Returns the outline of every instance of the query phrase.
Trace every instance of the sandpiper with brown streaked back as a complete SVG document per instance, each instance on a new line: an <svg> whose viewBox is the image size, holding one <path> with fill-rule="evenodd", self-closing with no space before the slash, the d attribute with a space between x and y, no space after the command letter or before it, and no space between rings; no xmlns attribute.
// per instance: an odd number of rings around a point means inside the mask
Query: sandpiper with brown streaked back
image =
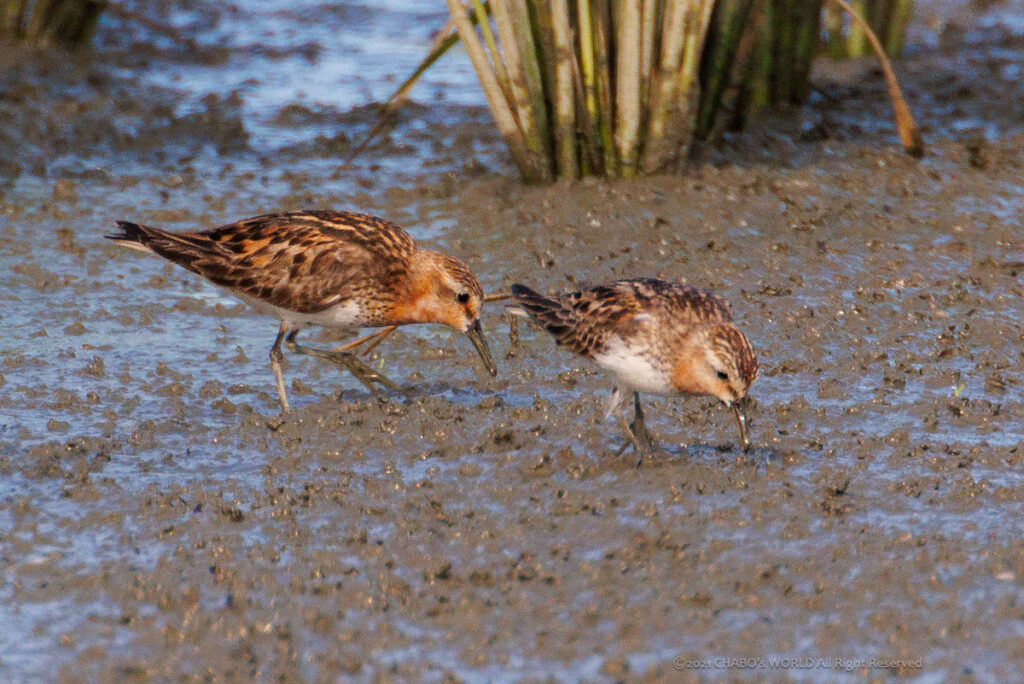
<svg viewBox="0 0 1024 684"><path fill-rule="evenodd" d="M358 213L331 211L303 211L256 216L207 231L175 233L124 221L116 222L120 232L105 237L127 247L157 254L230 291L257 310L280 319L280 328L269 355L282 411L289 409L281 366L283 341L290 351L326 358L347 369L372 391L374 382L397 389L386 377L365 365L350 349L373 338L378 341L396 326L417 323L440 323L459 330L469 337L491 376L497 372L481 329L479 315L484 297L480 283L467 266L454 257L417 248L410 236L398 226L382 219ZM294 341L300 329L310 326L337 327L384 327L374 334L330 351L301 346Z"/></svg>
<svg viewBox="0 0 1024 684"><path fill-rule="evenodd" d="M645 427L638 392L714 396L733 409L744 451L750 448L744 399L758 374L758 362L750 343L733 322L733 308L724 298L677 282L654 279L621 280L557 297L545 297L520 284L512 285L513 303L506 306L512 313L527 316L554 336L557 343L615 373L619 384L633 391L635 418L626 431L641 458L655 447ZM616 385L608 404L605 418L612 414L622 397Z"/></svg>

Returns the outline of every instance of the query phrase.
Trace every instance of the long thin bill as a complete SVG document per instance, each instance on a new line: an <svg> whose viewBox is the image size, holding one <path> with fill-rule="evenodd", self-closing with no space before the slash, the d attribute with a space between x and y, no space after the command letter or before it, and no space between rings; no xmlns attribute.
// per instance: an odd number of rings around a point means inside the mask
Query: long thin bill
<svg viewBox="0 0 1024 684"><path fill-rule="evenodd" d="M740 434L741 446L744 452L748 452L751 446L751 442L748 435L747 418L745 409L738 400L730 404L737 422Z"/></svg>
<svg viewBox="0 0 1024 684"><path fill-rule="evenodd" d="M467 337L470 339L479 355L487 371L493 376L497 376L497 367L491 356L489 349L483 334L479 320L476 320L470 328L466 332Z"/></svg>

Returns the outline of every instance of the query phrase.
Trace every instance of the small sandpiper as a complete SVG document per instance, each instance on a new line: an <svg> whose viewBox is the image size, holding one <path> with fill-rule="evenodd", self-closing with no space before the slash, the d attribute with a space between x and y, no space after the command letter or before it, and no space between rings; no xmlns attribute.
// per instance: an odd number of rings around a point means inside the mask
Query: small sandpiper
<svg viewBox="0 0 1024 684"><path fill-rule="evenodd" d="M366 365L351 349L370 340L378 341L397 326L416 323L440 323L467 334L491 376L497 373L480 325L479 316L484 297L479 281L464 263L449 255L418 249L409 235L395 224L366 214L332 211L301 211L257 216L203 232L170 232L125 221L116 222L120 232L105 237L127 247L160 255L240 297L258 311L276 317L281 325L269 354L282 412L290 410L282 370L282 341L291 351L325 358L349 370L372 391L376 382L396 390L398 386ZM374 334L330 351L305 347L294 342L299 330L310 326L351 328L384 327Z"/></svg>
<svg viewBox="0 0 1024 684"><path fill-rule="evenodd" d="M734 411L744 452L750 448L744 399L758 375L758 362L752 346L733 322L733 308L724 298L680 283L657 279L620 280L562 296L546 297L518 283L512 286L513 302L506 307L514 314L527 316L554 336L557 343L613 372L618 380L608 403L605 419L613 413L621 398L618 384L633 391L635 418L626 430L641 459L655 447L645 427L638 392L715 396Z"/></svg>

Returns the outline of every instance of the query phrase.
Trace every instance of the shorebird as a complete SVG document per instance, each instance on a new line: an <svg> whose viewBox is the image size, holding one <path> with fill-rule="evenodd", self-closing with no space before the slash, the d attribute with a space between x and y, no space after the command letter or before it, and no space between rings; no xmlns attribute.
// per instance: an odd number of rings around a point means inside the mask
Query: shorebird
<svg viewBox="0 0 1024 684"><path fill-rule="evenodd" d="M515 315L527 316L553 336L558 344L612 372L618 380L606 407L605 419L612 415L621 399L620 384L633 392L635 418L625 429L640 458L655 448L645 426L638 392L715 396L732 409L739 429L742 449L750 449L744 398L758 375L758 362L750 343L733 322L733 308L724 298L680 283L656 279L636 279L619 281L555 297L541 295L518 283L512 286L513 302L506 307Z"/></svg>
<svg viewBox="0 0 1024 684"><path fill-rule="evenodd" d="M481 329L479 315L484 296L480 283L467 266L454 257L417 248L410 236L396 224L364 214L333 211L303 211L256 216L203 232L170 232L126 221L117 221L118 233L104 236L124 246L157 254L230 291L258 311L276 317L281 323L269 355L282 412L290 410L282 370L282 342L293 352L325 358L348 370L374 392L373 382L395 389L399 387L364 363L349 350L372 339L374 345L398 326L416 323L441 323L467 334L491 376L497 372ZM352 328L383 327L376 333L329 351L306 347L294 342L300 329L311 326Z"/></svg>

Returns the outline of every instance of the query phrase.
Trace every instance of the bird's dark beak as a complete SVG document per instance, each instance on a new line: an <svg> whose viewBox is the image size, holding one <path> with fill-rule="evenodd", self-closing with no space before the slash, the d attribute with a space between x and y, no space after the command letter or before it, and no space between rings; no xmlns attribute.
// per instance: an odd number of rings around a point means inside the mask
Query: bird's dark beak
<svg viewBox="0 0 1024 684"><path fill-rule="evenodd" d="M737 422L740 434L741 447L744 452L748 452L751 446L751 444L748 433L748 422L745 407L746 402L742 400L736 400L730 404Z"/></svg>
<svg viewBox="0 0 1024 684"><path fill-rule="evenodd" d="M482 360L485 367L491 376L497 376L497 367L491 356L488 346L484 337L479 319L478 319L466 330L466 335L471 341Z"/></svg>

